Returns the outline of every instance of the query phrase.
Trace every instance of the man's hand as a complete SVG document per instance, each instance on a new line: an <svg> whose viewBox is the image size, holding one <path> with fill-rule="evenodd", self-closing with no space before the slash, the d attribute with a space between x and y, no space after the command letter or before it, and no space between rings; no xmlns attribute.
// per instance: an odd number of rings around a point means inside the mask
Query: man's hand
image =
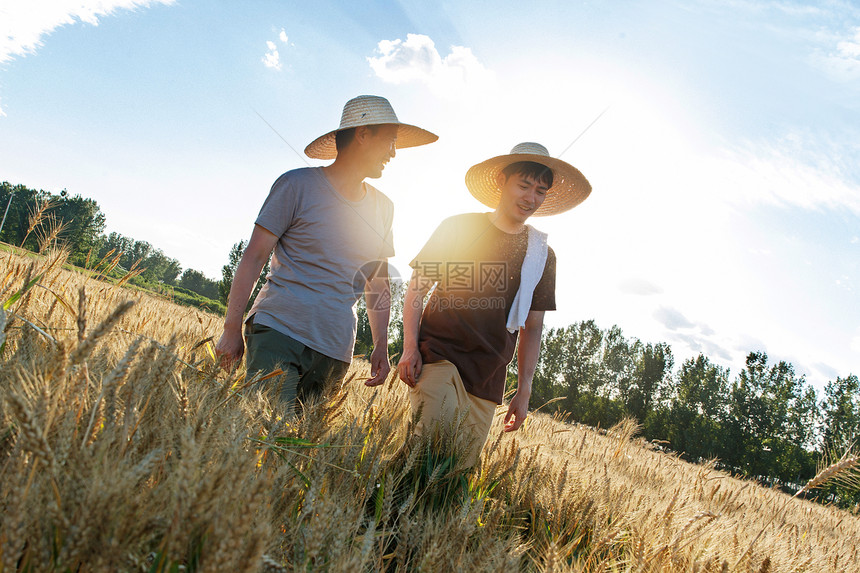
<svg viewBox="0 0 860 573"><path fill-rule="evenodd" d="M417 348L407 349L405 347L398 365L398 370L400 379L409 386L414 388L420 375L423 364L420 353Z"/></svg>
<svg viewBox="0 0 860 573"><path fill-rule="evenodd" d="M375 346L372 352L370 360L371 364L371 377L363 383L370 387L377 386L385 382L390 372L391 368L388 355L387 348L383 346Z"/></svg>
<svg viewBox="0 0 860 573"><path fill-rule="evenodd" d="M215 352L222 368L229 369L235 367L242 359L244 352L244 342L242 334L244 312L254 285L258 280L262 269L279 238L260 225L255 225L250 239L235 272L230 292L224 325L224 333L215 348Z"/></svg>
<svg viewBox="0 0 860 573"><path fill-rule="evenodd" d="M238 365L242 358L244 353L244 341L240 330L236 331L225 329L219 341L215 347L215 353L221 367L228 371Z"/></svg>
<svg viewBox="0 0 860 573"><path fill-rule="evenodd" d="M504 419L505 422L504 431L507 432L515 431L520 428L527 416L528 409L529 395L522 393L518 391L510 402L509 407Z"/></svg>

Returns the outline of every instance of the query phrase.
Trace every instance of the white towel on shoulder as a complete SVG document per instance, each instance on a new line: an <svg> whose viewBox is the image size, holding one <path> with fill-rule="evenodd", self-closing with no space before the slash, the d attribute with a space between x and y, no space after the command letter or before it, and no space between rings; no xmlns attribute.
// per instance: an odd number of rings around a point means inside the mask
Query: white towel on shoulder
<svg viewBox="0 0 860 573"><path fill-rule="evenodd" d="M544 272L548 252L547 233L542 232L526 224L528 231L528 243L526 253L523 261L519 288L515 296L506 326L509 332L514 333L525 324L532 302L534 291Z"/></svg>

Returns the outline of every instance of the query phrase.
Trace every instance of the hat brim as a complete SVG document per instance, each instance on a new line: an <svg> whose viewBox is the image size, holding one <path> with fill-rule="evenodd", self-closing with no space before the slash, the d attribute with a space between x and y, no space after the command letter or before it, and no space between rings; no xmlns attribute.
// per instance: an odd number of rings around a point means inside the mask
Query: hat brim
<svg viewBox="0 0 860 573"><path fill-rule="evenodd" d="M438 140L438 136L428 131L413 125L398 123L371 124L372 125L397 125L398 129L395 147L397 149L413 147L432 143ZM334 159L338 155L335 142L336 133L344 129L351 129L347 127L341 129L334 130L319 137L309 144L304 151L307 156L316 159Z"/></svg>
<svg viewBox="0 0 860 573"><path fill-rule="evenodd" d="M472 195L483 204L494 209L498 206L501 194L497 181L499 173L510 164L525 161L534 162L547 166L553 173L553 185L547 192L541 207L534 212L533 216L546 216L561 213L571 209L583 202L590 194L592 189L590 183L578 169L559 159L536 154L510 154L494 157L475 165L469 169L465 177L467 187Z"/></svg>

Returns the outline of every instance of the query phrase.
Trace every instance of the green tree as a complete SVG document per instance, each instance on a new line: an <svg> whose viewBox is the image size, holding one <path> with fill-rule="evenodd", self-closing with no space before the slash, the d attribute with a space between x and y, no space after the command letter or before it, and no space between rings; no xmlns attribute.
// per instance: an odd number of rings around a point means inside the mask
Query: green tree
<svg viewBox="0 0 860 573"><path fill-rule="evenodd" d="M98 258L101 259L110 255L110 259L120 254L118 273L124 273L134 268L141 270L140 277L144 284L160 284L175 285L182 269L180 263L175 259L168 257L161 251L146 241L138 240L113 232L101 238L98 250Z"/></svg>
<svg viewBox="0 0 860 573"><path fill-rule="evenodd" d="M567 387L567 398L565 407L577 416L577 404L580 394L584 391L597 396L602 385L601 375L601 358L603 334L592 319L571 325L565 329L566 344L564 365L562 375Z"/></svg>
<svg viewBox="0 0 860 573"><path fill-rule="evenodd" d="M828 382L824 391L825 396L821 403L821 411L823 422L823 433L821 457L827 460L837 459L847 451L852 450L856 452L860 435L860 381L856 375L851 374L844 378L837 377L835 381ZM857 489L834 484L826 488L821 494L832 497L840 507L858 506L860 502L860 493Z"/></svg>
<svg viewBox="0 0 860 573"><path fill-rule="evenodd" d="M55 200L55 204L51 211L53 215L62 221L63 229L58 238L66 247L69 251L71 263L79 266L84 264L89 256L97 251L102 233L105 226L105 217L95 200L80 197L80 195L71 196L64 189Z"/></svg>
<svg viewBox="0 0 860 573"><path fill-rule="evenodd" d="M144 269L142 276L147 280L152 282L169 284L171 285L176 284L177 277L181 271L181 267L178 261L168 257L159 249L151 248L147 256L141 261L140 266Z"/></svg>
<svg viewBox="0 0 860 573"><path fill-rule="evenodd" d="M214 300L218 300L218 283L208 278L199 271L192 269L186 269L181 276L178 282L178 286L185 289L199 294L203 296Z"/></svg>
<svg viewBox="0 0 860 573"><path fill-rule="evenodd" d="M391 360L396 363L403 350L403 308L405 293L408 283L391 280L389 287L390 298L389 303L388 350ZM357 327L354 355L369 355L373 349L373 340L367 310L367 303L365 297L361 295L356 304Z"/></svg>
<svg viewBox="0 0 860 573"><path fill-rule="evenodd" d="M626 415L633 414L644 420L655 398L660 395L670 375L673 362L670 347L664 343L645 345L635 339L626 339L617 325L603 332L591 319L564 328L550 329L544 332L532 387L532 403L541 405L555 398L565 398L550 409L567 409L575 419L586 424L608 427L618 422ZM509 371L509 385L515 381L515 371L512 367Z"/></svg>
<svg viewBox="0 0 860 573"><path fill-rule="evenodd" d="M769 476L786 482L799 480L814 473L814 465L810 450L814 440L814 422L817 417L814 393L805 387L805 378L796 376L792 365L782 361L772 366L768 365L767 355L761 351L748 354L746 365L732 386L730 409L724 434L727 440L722 449L724 459L729 460L748 475L761 478Z"/></svg>
<svg viewBox="0 0 860 573"><path fill-rule="evenodd" d="M551 328L543 332L540 352L536 366L532 386L531 402L535 407L539 407L553 399L567 395L568 388L564 379L564 373L567 360L567 328ZM510 387L516 388L516 353L510 371L512 375Z"/></svg>
<svg viewBox="0 0 860 573"><path fill-rule="evenodd" d="M95 200L82 198L78 195L72 196L65 190L56 195L45 191L30 189L23 185L13 185L4 181L0 186L0 213L6 214L0 234L0 240L35 251L40 249L39 238L50 234L53 226L60 226L61 230L56 237L57 242L68 249L71 263L82 264L90 253L96 249L105 225L105 218ZM33 216L41 210L41 217ZM47 203L48 209L39 209Z"/></svg>
<svg viewBox="0 0 860 573"><path fill-rule="evenodd" d="M152 245L146 241L136 240L132 242L129 251L125 252L122 261L123 266L129 268L136 263L142 267L145 260L149 258L154 249Z"/></svg>
<svg viewBox="0 0 860 573"><path fill-rule="evenodd" d="M665 395L670 385L670 379L674 361L671 349L668 344L664 343L649 344L638 344L634 346L635 355L631 357L633 364L632 386L626 396L626 409L629 414L644 422L653 405L655 400Z"/></svg>
<svg viewBox="0 0 860 573"><path fill-rule="evenodd" d="M373 340L365 300L361 296L356 305L357 326L356 335L356 339L353 353L357 356L369 356L373 348Z"/></svg>
<svg viewBox="0 0 860 573"><path fill-rule="evenodd" d="M165 264L161 267L160 276L160 280L164 283L170 285L175 285L178 278L182 270L181 266L178 261L174 259L166 258Z"/></svg>
<svg viewBox="0 0 860 573"><path fill-rule="evenodd" d="M0 231L0 239L4 242L18 246L22 246L31 250L38 250L37 239L32 233L27 234L30 226L30 216L35 210L38 203L50 198L50 194L43 191L36 191L19 184L14 186L7 182L3 182L0 186L0 205L6 214L3 227Z"/></svg>
<svg viewBox="0 0 860 573"><path fill-rule="evenodd" d="M602 333L599 374L595 385L590 388L591 393L608 398L618 399L623 405L628 405L630 400L634 374L636 368L635 357L639 352L642 343L635 339L628 341L623 335L622 330L616 325L614 325Z"/></svg>
<svg viewBox="0 0 860 573"><path fill-rule="evenodd" d="M98 253L98 258L101 259L109 256L114 257L118 254L124 254L130 252L133 244L134 240L112 231L109 235L102 237ZM121 256L119 264L123 267L123 259ZM126 263L128 258L126 255Z"/></svg>
<svg viewBox="0 0 860 573"><path fill-rule="evenodd" d="M856 375L850 375L827 383L824 392L825 396L821 405L823 421L823 443L824 451L842 453L856 444L860 434L860 381Z"/></svg>
<svg viewBox="0 0 860 573"><path fill-rule="evenodd" d="M217 286L218 292L218 299L222 304L227 305L230 291L235 273L244 252L247 247L247 242L242 240L232 246L228 256L228 263L222 267L222 277ZM266 278L270 270L271 257L263 267L245 309L246 313L249 310L258 293L266 283Z"/></svg>
<svg viewBox="0 0 860 573"><path fill-rule="evenodd" d="M676 378L674 397L669 406L664 438L668 440L675 451L682 452L688 459L695 461L717 457L722 453L722 422L726 419L728 412L729 371L711 363L708 358L701 354L697 357L689 359L682 364Z"/></svg>
<svg viewBox="0 0 860 573"><path fill-rule="evenodd" d="M406 290L408 283L403 281L398 280L390 282L390 288L391 296L390 301L389 340L389 355L394 362L398 360L403 351L403 309Z"/></svg>

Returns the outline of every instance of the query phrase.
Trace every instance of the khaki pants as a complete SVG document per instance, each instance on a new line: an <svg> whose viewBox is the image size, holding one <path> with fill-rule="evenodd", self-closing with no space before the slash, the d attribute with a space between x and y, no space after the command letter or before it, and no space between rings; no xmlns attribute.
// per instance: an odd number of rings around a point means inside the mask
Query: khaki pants
<svg viewBox="0 0 860 573"><path fill-rule="evenodd" d="M433 431L435 424L454 424L463 413L466 413L459 430L469 432L469 447L465 454L466 467L471 467L477 464L480 453L487 438L496 408L495 402L475 397L466 391L456 366L447 360L423 365L421 373L414 388L409 390L409 397L413 413L421 409L421 417L416 427L416 434L423 435L429 430Z"/></svg>

